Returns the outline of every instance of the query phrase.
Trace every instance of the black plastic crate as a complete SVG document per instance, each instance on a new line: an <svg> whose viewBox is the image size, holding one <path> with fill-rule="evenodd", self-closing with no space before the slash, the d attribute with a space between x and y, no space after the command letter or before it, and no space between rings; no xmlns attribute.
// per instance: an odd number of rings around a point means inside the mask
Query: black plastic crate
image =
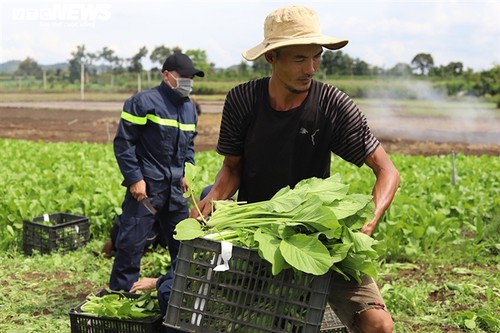
<svg viewBox="0 0 500 333"><path fill-rule="evenodd" d="M161 332L162 324L162 317L160 313L154 317L141 319L131 320L99 317L88 314L81 313L81 307L87 302L85 300L69 311L71 326L71 333L156 333ZM139 294L123 292L123 295L128 298L138 298L142 295ZM102 290L96 293L97 296L103 296L109 293L107 290Z"/></svg>
<svg viewBox="0 0 500 333"><path fill-rule="evenodd" d="M327 303L325 310L322 323L320 332L323 333L348 333L347 329L342 323L335 313Z"/></svg>
<svg viewBox="0 0 500 333"><path fill-rule="evenodd" d="M33 250L38 250L40 253L45 254L55 250L70 251L81 247L89 242L89 220L87 217L63 213L56 213L43 216L36 217L31 221L23 221L23 252L28 255L32 254ZM52 224L43 221L48 219Z"/></svg>
<svg viewBox="0 0 500 333"><path fill-rule="evenodd" d="M234 245L228 271L213 271L221 259L221 243L205 239L197 239L181 242L172 288L164 324L187 332L224 333L232 332L237 333L319 333L326 303L331 272L321 276L317 276L287 269L275 276L272 275L271 264L260 257L257 251L235 246Z"/></svg>

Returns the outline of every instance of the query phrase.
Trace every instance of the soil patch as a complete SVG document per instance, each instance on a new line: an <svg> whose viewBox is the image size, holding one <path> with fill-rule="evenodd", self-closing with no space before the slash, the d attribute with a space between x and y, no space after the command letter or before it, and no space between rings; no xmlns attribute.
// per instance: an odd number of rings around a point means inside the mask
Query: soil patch
<svg viewBox="0 0 500 333"><path fill-rule="evenodd" d="M104 143L112 141L116 131L121 111L117 108L119 104L110 105L100 102L94 104L90 102L83 104L77 102L54 105L54 107L34 105L23 106L20 102L15 105L0 105L0 137L5 138L31 140L40 140L48 142L81 142ZM498 129L494 122L482 122L480 133L473 129L467 132L467 128L460 127L449 120L438 126L443 135L434 136L430 134L425 135L425 130L431 130L429 124L440 124L443 119L427 117L411 117L386 119L378 117L368 118L370 126L385 148L390 153L399 153L411 155L441 155L453 152L469 155L500 155L500 136L497 141ZM217 142L222 108L222 102L201 102L203 112L199 117L198 134L195 144L196 151L214 150ZM401 129L412 128L417 129L417 137Z"/></svg>

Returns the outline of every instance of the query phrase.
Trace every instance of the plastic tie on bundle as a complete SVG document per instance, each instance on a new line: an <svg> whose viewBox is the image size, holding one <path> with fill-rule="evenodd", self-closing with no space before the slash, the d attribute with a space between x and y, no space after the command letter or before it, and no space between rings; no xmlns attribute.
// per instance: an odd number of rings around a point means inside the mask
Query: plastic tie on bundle
<svg viewBox="0 0 500 333"><path fill-rule="evenodd" d="M223 262L219 264L212 270L217 271L225 271L229 270L229 260L231 259L232 255L233 244L229 242L223 241L221 243L221 252L219 258L220 259L221 258Z"/></svg>

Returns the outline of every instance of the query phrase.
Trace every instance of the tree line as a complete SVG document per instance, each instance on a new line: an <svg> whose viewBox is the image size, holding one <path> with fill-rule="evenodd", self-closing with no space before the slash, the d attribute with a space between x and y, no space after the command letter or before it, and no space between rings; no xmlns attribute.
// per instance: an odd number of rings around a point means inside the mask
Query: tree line
<svg viewBox="0 0 500 333"><path fill-rule="evenodd" d="M477 96L500 96L500 65L496 65L488 71L475 72L469 68L465 68L463 63L458 61L444 65L436 66L430 53L420 53L414 56L409 63L398 63L394 67L387 69L372 65L361 59L352 57L341 51L325 50L322 57L321 74L322 78L340 76L378 77L382 76L407 78L412 77L424 78L443 85L448 95L467 94ZM82 64L83 64L88 78L105 73L113 75L128 73L158 72L166 58L170 55L177 52L183 52L179 46L169 47L162 45L156 47L150 51L144 46L140 47L137 53L128 58L119 57L114 50L107 47L90 53L84 44L76 46L68 62L70 67L66 70L53 70L44 74L53 77L59 77L72 83L80 81ZM227 68L217 68L215 64L208 61L208 57L206 51L198 49L184 51L191 57L196 67L204 71L211 80L246 79L270 74L271 70L270 66L262 56L251 64L242 60L240 64ZM28 57L20 63L14 75L19 76L34 76L40 79L44 72L35 59ZM143 62L146 57L156 66L148 70L144 69Z"/></svg>

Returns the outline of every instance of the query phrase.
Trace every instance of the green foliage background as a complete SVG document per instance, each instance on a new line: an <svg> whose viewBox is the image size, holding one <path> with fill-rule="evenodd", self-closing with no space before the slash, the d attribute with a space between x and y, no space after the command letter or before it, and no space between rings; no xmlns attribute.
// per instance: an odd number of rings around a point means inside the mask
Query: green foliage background
<svg viewBox="0 0 500 333"><path fill-rule="evenodd" d="M120 184L121 178L110 145L79 143L50 143L15 140L0 140L2 175L0 179L0 281L3 291L0 297L0 332L50 332L69 331L68 310L88 294L106 287L112 262L95 255L107 238L113 219L119 212L124 189ZM500 328L500 280L498 276L500 247L500 158L496 156L467 156L458 154L455 160L456 184L451 183L453 168L451 155L427 157L396 155L391 156L401 173L402 183L394 201L381 222L374 237L382 241L381 288L388 305L396 320L397 332L441 332L446 329L468 332L498 332ZM74 252L29 257L22 254L22 221L53 212L79 213L90 218L92 239L89 245ZM375 177L367 167L357 168L333 156L332 172L340 173L352 192L369 194ZM196 176L199 190L212 182L223 158L214 152L203 152L196 155L199 172ZM155 253L143 259L143 276L157 276L166 270L158 270L167 254Z"/></svg>
<svg viewBox="0 0 500 333"><path fill-rule="evenodd" d="M413 260L432 252L454 247L458 250L469 244L473 246L480 244L483 249L499 244L500 172L500 158L493 156L466 156L458 154L455 160L456 185L452 183L453 168L451 155L426 157L397 155L391 156L401 173L402 182L398 194L379 227L375 236L385 242L385 257L389 260ZM3 166L0 188L2 200L0 206L0 248L4 250L20 249L22 240L22 222L47 213L63 212L90 217L92 238L104 239L115 216L121 212L120 207L125 188L120 185L122 180L110 145L83 143L48 143L6 139L0 140L1 162ZM340 173L351 186L351 191L369 194L375 178L366 167L359 169L333 156L332 172ZM223 158L214 152L203 152L196 155L199 173L196 177L199 191L212 182Z"/></svg>

